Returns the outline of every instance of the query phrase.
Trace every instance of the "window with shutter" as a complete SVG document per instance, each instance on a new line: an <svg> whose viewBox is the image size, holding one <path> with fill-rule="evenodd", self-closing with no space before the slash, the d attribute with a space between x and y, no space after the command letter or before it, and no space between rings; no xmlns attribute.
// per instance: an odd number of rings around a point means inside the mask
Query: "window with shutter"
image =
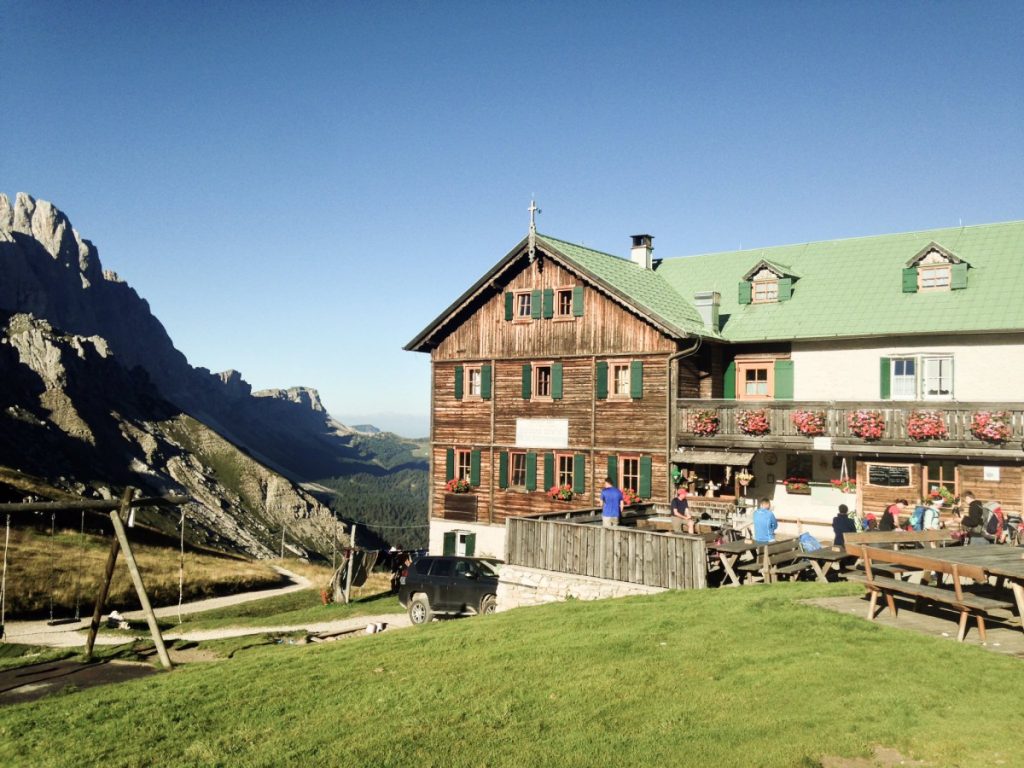
<svg viewBox="0 0 1024 768"><path fill-rule="evenodd" d="M643 395L643 361L632 361L630 368L630 397L634 399L642 399Z"/></svg>
<svg viewBox="0 0 1024 768"><path fill-rule="evenodd" d="M526 455L526 470L525 487L527 491L535 491L537 486L537 454L529 451Z"/></svg>
<svg viewBox="0 0 1024 768"><path fill-rule="evenodd" d="M563 288L557 290L555 297L555 317L560 320L571 320L574 318L573 307L573 288Z"/></svg>
<svg viewBox="0 0 1024 768"><path fill-rule="evenodd" d="M573 289L573 301L572 312L574 317L582 317L584 313L584 290L583 286L575 286Z"/></svg>
<svg viewBox="0 0 1024 768"><path fill-rule="evenodd" d="M515 298L513 292L507 292L504 294L505 302L505 321L512 321L514 316L515 304Z"/></svg>
<svg viewBox="0 0 1024 768"><path fill-rule="evenodd" d="M774 366L774 398L777 400L785 399L792 400L794 397L794 367L793 360L789 359L776 359Z"/></svg>
<svg viewBox="0 0 1024 768"><path fill-rule="evenodd" d="M563 363L553 363L551 367L551 396L553 400L561 400L563 397Z"/></svg>
<svg viewBox="0 0 1024 768"><path fill-rule="evenodd" d="M470 452L470 466L469 481L472 486L479 486L481 481L481 450L474 450Z"/></svg>
<svg viewBox="0 0 1024 768"><path fill-rule="evenodd" d="M735 361L731 361L725 369L723 377L723 399L736 399L736 365Z"/></svg>
<svg viewBox="0 0 1024 768"><path fill-rule="evenodd" d="M573 459L572 488L574 493L581 494L585 492L586 482L586 455L582 454L574 454Z"/></svg>
<svg viewBox="0 0 1024 768"><path fill-rule="evenodd" d="M601 361L596 362L595 381L595 394L597 399L606 399L608 396L608 381L609 367L607 362Z"/></svg>
<svg viewBox="0 0 1024 768"><path fill-rule="evenodd" d="M615 455L609 455L607 462L607 477L613 485L618 485L618 457Z"/></svg>
<svg viewBox="0 0 1024 768"><path fill-rule="evenodd" d="M552 453L545 453L543 456L543 490L548 491L554 486L555 472L555 455Z"/></svg>
<svg viewBox="0 0 1024 768"><path fill-rule="evenodd" d="M648 456L642 456L639 460L639 469L638 494L643 498L650 498L652 494L651 492L652 484L651 480L652 474L652 459Z"/></svg>
<svg viewBox="0 0 1024 768"><path fill-rule="evenodd" d="M540 289L536 289L531 292L531 319L538 320L542 318L542 292Z"/></svg>
<svg viewBox="0 0 1024 768"><path fill-rule="evenodd" d="M738 285L738 300L739 304L752 304L752 286L750 282L746 281L741 281Z"/></svg>
<svg viewBox="0 0 1024 768"><path fill-rule="evenodd" d="M480 367L480 391L482 399L488 400L491 398L492 376L492 366L488 364Z"/></svg>
<svg viewBox="0 0 1024 768"><path fill-rule="evenodd" d="M446 453L445 480L447 482L455 478L455 453L453 448L447 448Z"/></svg>
<svg viewBox="0 0 1024 768"><path fill-rule="evenodd" d="M499 452L499 466L498 471L499 489L507 489L509 486L510 477L509 470L509 453L504 451Z"/></svg>
<svg viewBox="0 0 1024 768"><path fill-rule="evenodd" d="M519 451L510 452L509 462L510 466L509 473L509 486L515 488L525 488L527 476L527 453Z"/></svg>
<svg viewBox="0 0 1024 768"><path fill-rule="evenodd" d="M455 399L460 400L463 398L464 380L464 370L463 366L456 366L454 370L454 395Z"/></svg>
<svg viewBox="0 0 1024 768"><path fill-rule="evenodd" d="M531 397L533 374L531 364L524 364L522 367L521 392L523 399L529 400Z"/></svg>
<svg viewBox="0 0 1024 768"><path fill-rule="evenodd" d="M544 319L552 319L554 315L554 290L549 288L543 290L543 310L542 314Z"/></svg>

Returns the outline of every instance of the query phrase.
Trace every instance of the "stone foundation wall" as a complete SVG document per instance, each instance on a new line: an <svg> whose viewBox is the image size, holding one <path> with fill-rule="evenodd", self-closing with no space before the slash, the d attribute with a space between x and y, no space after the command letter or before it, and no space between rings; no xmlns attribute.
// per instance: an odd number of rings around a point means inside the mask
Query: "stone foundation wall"
<svg viewBox="0 0 1024 768"><path fill-rule="evenodd" d="M501 569L497 595L497 611L503 611L518 607L538 605L570 599L591 600L638 595L656 594L667 590L662 588L652 587L619 581L607 580L518 566L504 565Z"/></svg>

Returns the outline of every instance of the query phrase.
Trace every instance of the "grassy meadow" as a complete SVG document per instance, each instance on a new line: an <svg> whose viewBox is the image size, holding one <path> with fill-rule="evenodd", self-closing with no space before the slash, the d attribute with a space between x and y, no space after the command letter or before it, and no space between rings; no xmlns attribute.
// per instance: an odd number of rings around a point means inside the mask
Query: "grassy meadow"
<svg viewBox="0 0 1024 768"><path fill-rule="evenodd" d="M223 662L193 665L132 683L91 689L0 709L0 763L5 765L208 766L347 765L398 766L816 766L827 756L867 757L878 744L930 766L1011 766L1024 764L1017 733L1024 669L1019 660L973 647L893 629L801 604L802 597L859 592L849 585L797 584L673 593L593 603L571 602L402 630L325 645L252 647Z"/></svg>

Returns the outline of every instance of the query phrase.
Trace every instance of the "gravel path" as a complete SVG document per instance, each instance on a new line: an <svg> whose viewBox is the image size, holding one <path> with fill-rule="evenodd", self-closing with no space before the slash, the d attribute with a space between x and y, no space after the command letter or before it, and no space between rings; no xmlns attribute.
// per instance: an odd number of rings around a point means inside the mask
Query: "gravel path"
<svg viewBox="0 0 1024 768"><path fill-rule="evenodd" d="M255 634L296 632L304 630L314 633L343 632L366 627L370 624L385 624L390 628L409 626L408 615L402 613L373 616L362 616L303 625L252 627L230 627L181 633L170 631L164 633L164 640L180 639L190 641L220 639ZM73 647L84 646L90 619L51 627L44 621L19 621L7 623L5 641L9 642L56 647ZM291 583L282 587L207 599L183 604L181 608L182 614L192 614L277 596L312 587L312 582L300 575L275 566L279 573L289 579ZM124 635L109 635L101 633L96 638L96 645L119 645L129 641L131 637ZM177 617L178 605L155 608L156 617ZM139 621L145 618L141 610L122 613L127 620ZM136 635L140 638L148 637L148 631Z"/></svg>

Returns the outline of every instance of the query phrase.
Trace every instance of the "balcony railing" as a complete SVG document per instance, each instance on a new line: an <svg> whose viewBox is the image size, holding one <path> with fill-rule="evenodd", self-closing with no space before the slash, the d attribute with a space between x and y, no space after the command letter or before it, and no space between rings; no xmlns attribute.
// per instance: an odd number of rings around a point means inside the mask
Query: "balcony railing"
<svg viewBox="0 0 1024 768"><path fill-rule="evenodd" d="M921 451L967 449L986 455L994 453L1020 453L1024 431L1024 403L960 402L900 402L888 401L866 402L778 401L705 400L689 399L677 401L676 437L679 445L756 447L760 445L777 447L812 448L815 436L830 438L834 447L914 448ZM1006 413L1004 422L1010 433L1005 440L982 439L971 431L975 413ZM883 425L879 437L862 437L850 425L850 415L858 411L877 412ZM792 417L799 411L820 414L824 421L820 436L802 433ZM769 430L762 434L751 434L741 427L742 413L763 410ZM914 438L910 427L928 430L920 418L921 413L936 414L939 434L933 437ZM713 434L698 434L693 427L705 412L714 412L718 420L718 430Z"/></svg>

